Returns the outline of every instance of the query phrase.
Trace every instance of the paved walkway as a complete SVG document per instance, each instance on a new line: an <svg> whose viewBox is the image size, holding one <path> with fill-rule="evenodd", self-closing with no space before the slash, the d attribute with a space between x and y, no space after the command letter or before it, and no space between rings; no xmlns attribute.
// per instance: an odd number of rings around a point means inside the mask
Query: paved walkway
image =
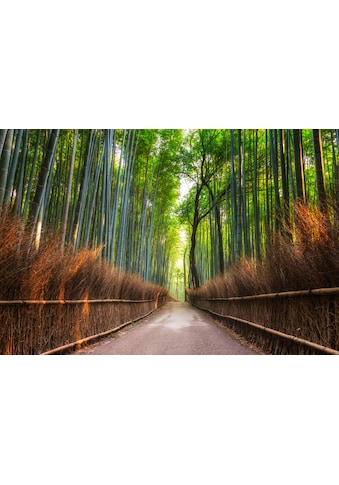
<svg viewBox="0 0 339 485"><path fill-rule="evenodd" d="M193 355L199 354L214 355L253 355L257 353L248 346L243 344L230 335L226 329L220 327L204 312L185 302L171 302L165 304L158 310L137 324L128 327L118 332L114 337L95 344L78 352L78 354L103 355Z"/></svg>

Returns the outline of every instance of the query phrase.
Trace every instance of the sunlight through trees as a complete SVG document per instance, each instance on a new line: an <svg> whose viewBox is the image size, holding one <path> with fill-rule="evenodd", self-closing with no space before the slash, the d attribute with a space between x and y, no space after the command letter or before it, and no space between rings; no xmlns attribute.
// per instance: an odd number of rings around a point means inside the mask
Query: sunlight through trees
<svg viewBox="0 0 339 485"><path fill-rule="evenodd" d="M62 248L71 247L75 253L81 248L101 248L101 258L116 267L139 275L144 279L167 287L176 298L183 299L185 286L197 287L223 273L240 259L246 257L256 261L265 257L267 245L274 235L290 229L293 239L294 203L317 206L333 223L338 224L337 202L339 194L338 129L203 129L185 130L163 129L59 129L1 129L0 135L0 204L5 214L11 212L22 218L37 243L46 231L56 231Z"/></svg>

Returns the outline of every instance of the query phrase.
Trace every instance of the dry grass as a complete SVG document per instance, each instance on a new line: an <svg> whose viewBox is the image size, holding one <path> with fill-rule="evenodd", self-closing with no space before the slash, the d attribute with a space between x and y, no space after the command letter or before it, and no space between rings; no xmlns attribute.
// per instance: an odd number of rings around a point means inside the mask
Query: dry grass
<svg viewBox="0 0 339 485"><path fill-rule="evenodd" d="M224 298L310 289L339 287L339 229L329 218L314 208L299 205L294 208L295 212L295 224L293 231L285 229L285 235L275 235L267 249L267 255L263 261L255 262L247 259L240 261L224 275L210 281L204 286L195 291L187 290L188 296L192 298L197 297ZM199 306L247 320L336 349L339 349L339 303L338 296L314 296L279 299L255 300L231 302L202 302L196 301Z"/></svg>
<svg viewBox="0 0 339 485"><path fill-rule="evenodd" d="M119 271L106 263L98 260L99 250L84 249L75 254L70 251L61 252L59 242L55 236L46 234L37 250L31 240L29 232L24 229L21 221L10 216L3 216L0 228L0 239L2 243L0 250L0 300L81 300L104 299L153 300L145 303L106 303L67 305L63 304L49 305L0 305L0 354L37 354L82 338L108 330L144 314L155 307L154 299L159 292L162 299L168 294L164 289L144 281L137 276Z"/></svg>

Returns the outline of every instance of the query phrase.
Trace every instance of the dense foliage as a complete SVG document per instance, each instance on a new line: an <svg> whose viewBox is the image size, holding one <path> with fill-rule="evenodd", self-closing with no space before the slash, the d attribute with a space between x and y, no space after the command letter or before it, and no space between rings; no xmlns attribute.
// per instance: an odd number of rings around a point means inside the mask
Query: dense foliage
<svg viewBox="0 0 339 485"><path fill-rule="evenodd" d="M168 287L173 255L173 246L176 242L177 228L173 220L173 205L178 196L179 178L175 169L177 162L176 153L181 141L181 132L177 130L121 130L117 129L63 130L8 130L0 130L0 206L22 218L25 224L31 228L32 239L39 245L42 232L53 230L59 236L61 247L69 246L75 251L84 248L101 248L100 257L120 269L138 274L144 279Z"/></svg>
<svg viewBox="0 0 339 485"><path fill-rule="evenodd" d="M189 266L190 270L189 286L196 288L225 271L244 258L259 261L264 258L276 235L288 234L293 242L296 238L296 207L302 205L319 209L319 213L326 217L328 227L338 225L339 173L338 150L338 130L301 130L265 129L231 130L193 130L187 133L183 159L183 169L191 182L191 188L179 211L182 222L186 225L190 238Z"/></svg>
<svg viewBox="0 0 339 485"><path fill-rule="evenodd" d="M288 234L292 241L296 240L295 227L296 205L313 206L326 216L329 226L337 225L338 215L336 210L339 193L338 129L203 129L189 130L157 129L116 129L54 130L1 129L0 134L0 203L5 213L11 212L22 219L38 247L42 233L52 229L58 234L61 248L69 247L74 251L84 248L101 248L100 258L119 268L138 274L144 279L169 288L176 295L184 285L196 288L226 271L241 259L248 258L255 262L263 259L274 236ZM184 196L180 191L185 185L190 188ZM186 231L186 244L181 236Z"/></svg>

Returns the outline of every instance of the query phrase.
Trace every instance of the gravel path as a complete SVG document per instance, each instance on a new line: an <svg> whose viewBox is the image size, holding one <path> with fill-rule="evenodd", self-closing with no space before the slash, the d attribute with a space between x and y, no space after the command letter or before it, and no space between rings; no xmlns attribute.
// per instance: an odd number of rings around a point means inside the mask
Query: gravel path
<svg viewBox="0 0 339 485"><path fill-rule="evenodd" d="M113 338L107 339L77 352L77 354L98 355L193 355L199 354L214 355L253 355L258 353L247 345L234 338L226 329L219 326L205 313L185 302L171 302L164 305L154 313L135 325L130 326L118 332Z"/></svg>

